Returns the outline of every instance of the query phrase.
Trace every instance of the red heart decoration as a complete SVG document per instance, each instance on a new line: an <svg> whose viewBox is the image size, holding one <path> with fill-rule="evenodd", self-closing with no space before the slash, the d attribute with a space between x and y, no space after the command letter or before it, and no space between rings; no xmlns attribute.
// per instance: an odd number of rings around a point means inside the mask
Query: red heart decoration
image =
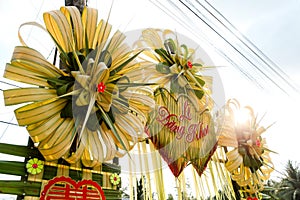
<svg viewBox="0 0 300 200"><path fill-rule="evenodd" d="M72 179L68 177L60 176L62 177L56 177L48 182L48 183L44 188L41 194L40 199L41 200L60 200L58 199L64 200L68 199L69 200L76 200L80 199L85 200L90 199L105 200L104 192L97 182L90 180L85 180L77 182Z"/></svg>
<svg viewBox="0 0 300 200"><path fill-rule="evenodd" d="M183 170L188 164L190 161L194 166L200 176L215 150L216 144L216 137L213 130L210 114L197 111L196 106L190 98L186 95L179 95L177 99L175 98L165 90L162 90L160 94L155 96L155 99L158 104L157 109L150 114L150 121L146 131L150 139L162 157L167 163L174 176L178 177Z"/></svg>
<svg viewBox="0 0 300 200"><path fill-rule="evenodd" d="M201 176L204 170L205 170L210 159L216 150L217 148L217 144L216 142L214 146L211 150L207 155L207 156L193 160L191 162L193 166L197 172L199 176Z"/></svg>
<svg viewBox="0 0 300 200"><path fill-rule="evenodd" d="M168 165L171 171L175 177L178 177L183 170L187 165L188 163L185 158L181 157L177 159L173 160L172 155L171 157L167 150L163 149L158 149L158 150L160 154L166 162Z"/></svg>
<svg viewBox="0 0 300 200"><path fill-rule="evenodd" d="M247 200L258 200L258 198L256 197L252 197L254 198L250 197L247 197Z"/></svg>

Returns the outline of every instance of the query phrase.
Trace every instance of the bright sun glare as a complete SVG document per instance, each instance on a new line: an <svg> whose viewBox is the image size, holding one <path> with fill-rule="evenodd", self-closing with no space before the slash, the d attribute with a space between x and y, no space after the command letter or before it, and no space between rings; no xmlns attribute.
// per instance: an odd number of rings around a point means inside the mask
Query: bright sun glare
<svg viewBox="0 0 300 200"><path fill-rule="evenodd" d="M240 109L236 111L235 112L235 118L236 124L243 125L244 125L250 122L250 115L249 110L245 109Z"/></svg>

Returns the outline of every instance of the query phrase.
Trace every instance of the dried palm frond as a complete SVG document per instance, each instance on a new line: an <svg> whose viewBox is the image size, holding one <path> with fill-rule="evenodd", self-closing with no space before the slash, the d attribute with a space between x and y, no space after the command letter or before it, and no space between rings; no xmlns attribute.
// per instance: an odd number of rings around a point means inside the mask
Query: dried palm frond
<svg viewBox="0 0 300 200"><path fill-rule="evenodd" d="M23 45L15 48L11 61L6 66L4 77L13 80L29 84L36 87L12 89L4 91L5 105L12 105L24 103L28 104L18 108L15 112L19 125L26 126L29 133L34 142L38 144L39 149L47 160L53 160L64 158L71 163L81 160L86 167L93 167L116 156L121 156L128 151L142 138L147 111L152 107L154 103L151 97L143 89L144 84L134 83L125 75L131 71L135 71L140 65L134 60L141 52L132 50L124 43L125 35L119 31L112 33L112 26L104 20L98 21L98 13L96 9L85 7L81 15L77 7L62 7L61 9L43 13L46 28L36 23L27 23L26 25L34 25L47 31L56 45L59 51L62 69L59 69L46 60L39 52L27 46L20 35L20 40Z"/></svg>

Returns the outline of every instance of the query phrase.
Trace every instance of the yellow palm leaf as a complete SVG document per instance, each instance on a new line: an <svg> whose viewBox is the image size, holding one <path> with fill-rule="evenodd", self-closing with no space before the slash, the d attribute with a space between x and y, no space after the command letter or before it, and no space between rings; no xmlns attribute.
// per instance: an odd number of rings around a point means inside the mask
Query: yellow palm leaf
<svg viewBox="0 0 300 200"><path fill-rule="evenodd" d="M72 24L73 31L73 35L76 43L75 49L80 50L84 47L84 31L81 19L81 15L79 11L76 7L70 6L66 7L61 7L61 12L65 15L67 19L69 24Z"/></svg>
<svg viewBox="0 0 300 200"><path fill-rule="evenodd" d="M65 119L63 123L58 127L56 131L47 138L40 143L38 147L41 153L42 153L46 160L56 160L62 157L67 154L68 154L70 148L75 137L74 130L74 121L73 123L71 119Z"/></svg>
<svg viewBox="0 0 300 200"><path fill-rule="evenodd" d="M23 60L25 62L23 63L28 63L31 70L36 71L40 73L43 75L51 77L55 77L64 74L64 73L55 66L50 63L46 60L44 56L37 51L29 47L23 46L19 46L15 47L13 55L11 61L16 63L18 62L22 63Z"/></svg>
<svg viewBox="0 0 300 200"><path fill-rule="evenodd" d="M33 124L27 126L27 129L31 137L34 142L38 142L42 141L48 137L51 134L56 131L56 130L64 120L64 119L60 117L60 113L58 113L40 122Z"/></svg>
<svg viewBox="0 0 300 200"><path fill-rule="evenodd" d="M57 10L55 11L45 12L43 16L45 24L48 31L54 40L58 47L61 52L70 52L73 50L74 44L74 39L73 37L71 24L69 24L67 19L63 13Z"/></svg>
<svg viewBox="0 0 300 200"><path fill-rule="evenodd" d="M46 78L42 77L39 77L40 74L35 72L28 71L28 70L23 68L23 66L11 64L6 64L5 72L4 73L4 77L9 79L23 83L35 85L45 87L51 87L48 83Z"/></svg>
<svg viewBox="0 0 300 200"><path fill-rule="evenodd" d="M114 140L113 139L111 135L106 132L102 131L100 131L100 133L102 137L104 143L106 147L106 154L104 160L104 161L108 161L113 159L115 156L117 152L117 151Z"/></svg>
<svg viewBox="0 0 300 200"><path fill-rule="evenodd" d="M114 55L114 53L120 46L126 37L124 34L119 31L116 31L110 40L109 45L108 43L107 51L111 53L113 55ZM115 57L113 56L112 59L115 60ZM123 45L125 45L124 43Z"/></svg>
<svg viewBox="0 0 300 200"><path fill-rule="evenodd" d="M104 45L107 41L111 31L112 27L109 23L104 20L100 20L100 21L97 26L96 33L95 31L95 36L92 43L94 50L97 46L101 51L104 46Z"/></svg>
<svg viewBox="0 0 300 200"><path fill-rule="evenodd" d="M29 102L41 101L52 98L57 97L56 91L55 89L37 88L16 88L18 89L14 89L6 90L3 92L5 105L12 105Z"/></svg>
<svg viewBox="0 0 300 200"><path fill-rule="evenodd" d="M19 124L21 126L33 124L41 121L44 120L57 113L59 113L66 104L66 99L53 98L53 99L32 103L33 104L26 105L15 110L15 114Z"/></svg>
<svg viewBox="0 0 300 200"><path fill-rule="evenodd" d="M101 141L100 140L96 131L91 131L87 130L87 138L85 146L86 146L81 159L84 166L90 167L94 167L101 164L104 160L104 154Z"/></svg>
<svg viewBox="0 0 300 200"><path fill-rule="evenodd" d="M86 47L90 49L95 49L96 45L97 44L93 45L93 42L96 37L97 38L96 34L96 30L98 14L97 10L92 8L86 7L85 7L82 13L82 20L84 35L84 40L88 41L87 42L87 44L85 44Z"/></svg>

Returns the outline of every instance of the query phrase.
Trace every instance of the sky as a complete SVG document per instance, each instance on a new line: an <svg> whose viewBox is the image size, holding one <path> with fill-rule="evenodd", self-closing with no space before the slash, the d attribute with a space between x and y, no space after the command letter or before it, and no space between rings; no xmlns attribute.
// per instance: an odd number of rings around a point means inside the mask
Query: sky
<svg viewBox="0 0 300 200"><path fill-rule="evenodd" d="M211 2L219 11L259 48L263 52L285 72L299 89L300 81L299 57L300 45L300 26L299 22L300 18L297 14L300 10L300 2L292 0L286 1L243 1L243 4L236 0L226 1L217 0ZM286 95L281 92L276 91L272 88L268 88L261 90L254 86L244 82L240 86L240 82L231 82L230 75L222 80L225 88L226 97L235 97L245 104L252 106L259 116L266 114L261 124L265 126L275 121L275 123L265 134L269 148L279 153L271 155L276 169L282 173L287 160L300 161L298 153L300 149L298 142L300 138L298 127L299 119L298 114L300 110L299 101L299 93L295 92ZM281 174L274 172L273 179ZM233 73L230 69L228 73Z"/></svg>
<svg viewBox="0 0 300 200"><path fill-rule="evenodd" d="M209 2L217 9L236 27L287 74L296 85L300 86L300 71L299 67L300 59L299 55L300 49L300 25L299 21L300 1L296 0L281 1L277 0L257 0L249 1L229 0L225 1L219 0L213 0ZM208 44L203 44L203 48L207 49L208 55L216 66L222 66L218 70L224 92L223 102L232 97L238 99L242 105L251 105L260 117L266 114L260 125L267 126L276 122L264 135L270 148L279 153L271 155L277 171L282 171L287 160L289 159L300 162L300 157L294 152L299 152L300 133L298 128L299 120L298 114L300 110L299 93L291 91L288 95L267 85L265 89L260 89L248 80L223 58L211 49ZM57 9L65 2L60 0L46 0L42 1L32 0L19 1L15 0L8 1L0 0L0 24L1 28L0 37L0 70L2 75L5 68L5 63L10 61L14 46L19 45L17 32L20 25L25 22L34 21L42 24L42 12ZM156 27L173 29L184 34L189 37L195 37L184 28L147 0L131 0L125 1L115 0L110 18L111 24L122 31L129 31L141 28ZM28 135L23 128L0 123L0 142L7 143L26 144ZM24 27L23 38L47 56L54 46L46 41L39 41L41 32L32 27ZM16 123L13 112L14 107L4 107L3 98L1 93L0 106L0 121ZM88 5L99 9L99 16L106 19L111 5L105 1L90 0ZM10 86L0 82L0 89L5 89ZM0 160L9 159L19 159L8 157L2 154ZM3 79L1 74L0 81L11 82ZM5 179L5 175L0 177Z"/></svg>

